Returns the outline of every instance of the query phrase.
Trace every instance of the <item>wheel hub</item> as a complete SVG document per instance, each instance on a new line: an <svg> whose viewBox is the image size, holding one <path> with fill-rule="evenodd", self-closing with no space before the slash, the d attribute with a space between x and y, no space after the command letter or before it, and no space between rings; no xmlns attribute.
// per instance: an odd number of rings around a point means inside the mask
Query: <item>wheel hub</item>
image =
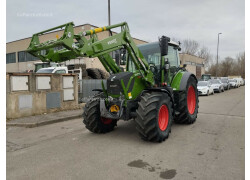
<svg viewBox="0 0 250 180"><path fill-rule="evenodd" d="M158 124L161 131L165 131L168 125L169 117L169 113L168 109L166 105L162 105L160 108L158 118Z"/></svg>
<svg viewBox="0 0 250 180"><path fill-rule="evenodd" d="M193 86L189 86L187 96L187 104L189 113L192 114L194 113L196 105L196 97L195 90Z"/></svg>
<svg viewBox="0 0 250 180"><path fill-rule="evenodd" d="M101 120L103 124L110 124L112 121L112 119L101 117Z"/></svg>

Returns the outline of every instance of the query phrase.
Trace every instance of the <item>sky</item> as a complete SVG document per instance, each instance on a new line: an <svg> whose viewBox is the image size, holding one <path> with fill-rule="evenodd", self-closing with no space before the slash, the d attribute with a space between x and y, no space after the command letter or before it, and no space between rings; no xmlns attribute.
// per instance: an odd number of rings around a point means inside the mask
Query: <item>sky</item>
<svg viewBox="0 0 250 180"><path fill-rule="evenodd" d="M209 48L211 53L215 56L217 48L217 41L218 33L222 33L220 37L219 56L221 60L228 56L235 58L238 53L245 51L245 0L168 0L111 0L111 24L114 24L126 21L129 26L131 35L136 38L151 42L157 41L159 37L163 35L180 40L189 39L198 41L201 45ZM9 42L24 38L31 37L34 33L63 24L73 21L75 25L79 25L88 23L97 26L103 26L108 25L108 0L76 0L72 1L58 0L21 0L6 0L7 10L7 32L6 41Z"/></svg>

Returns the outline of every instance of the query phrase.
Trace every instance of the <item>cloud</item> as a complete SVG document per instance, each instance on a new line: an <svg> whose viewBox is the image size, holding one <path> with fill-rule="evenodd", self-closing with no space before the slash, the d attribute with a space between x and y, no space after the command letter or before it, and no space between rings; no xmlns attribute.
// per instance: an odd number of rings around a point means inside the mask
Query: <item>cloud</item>
<svg viewBox="0 0 250 180"><path fill-rule="evenodd" d="M177 0L173 1L167 0L157 0L153 1L149 0L111 0L111 24L123 22L124 21L128 22L132 36L148 41L156 41L160 35L165 35L179 39L193 39L208 47L214 55L216 54L217 42L217 34L220 32L224 33L220 37L220 54L221 59L227 56L235 57L236 54L245 50L245 13L244 0L207 0L203 1L197 0ZM68 1L58 0L50 1L46 0L42 1L22 0L24 1L12 0L7 0L7 42L23 38L32 36L32 34L40 31L49 28L72 21L77 25L88 23L98 26L108 25L107 5L107 1L99 0L93 0L89 1L83 0ZM20 16L20 13L35 14L51 13L51 16Z"/></svg>

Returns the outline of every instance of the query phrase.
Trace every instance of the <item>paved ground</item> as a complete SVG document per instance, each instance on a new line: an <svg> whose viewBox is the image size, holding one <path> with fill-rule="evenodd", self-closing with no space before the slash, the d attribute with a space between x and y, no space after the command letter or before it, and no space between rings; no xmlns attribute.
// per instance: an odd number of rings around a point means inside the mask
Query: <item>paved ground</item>
<svg viewBox="0 0 250 180"><path fill-rule="evenodd" d="M86 130L82 123L82 119L78 119L34 128L12 127L7 127L7 179L89 179L93 180L98 179L167 179L200 179L204 180L219 179L234 180L244 179L245 147L244 149L245 105L245 90L243 86L238 89L233 89L224 93L212 95L208 97L200 97L200 107L197 122L192 125L181 125L173 124L172 131L169 139L162 143L153 143L141 141L138 136L133 121L127 122L122 121L118 123L118 127L113 132L102 135L93 134Z"/></svg>

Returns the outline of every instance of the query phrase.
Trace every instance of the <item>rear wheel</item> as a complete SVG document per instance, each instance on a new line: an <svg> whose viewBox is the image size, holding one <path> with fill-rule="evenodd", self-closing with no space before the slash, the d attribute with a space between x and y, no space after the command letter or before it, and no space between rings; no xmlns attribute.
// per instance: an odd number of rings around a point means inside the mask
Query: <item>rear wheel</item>
<svg viewBox="0 0 250 180"><path fill-rule="evenodd" d="M192 76L190 76L187 83L186 90L187 91L181 92L177 95L175 113L176 111L175 118L175 122L178 123L187 124L191 124L195 122L197 117L198 112L199 104L197 89L197 83L194 77Z"/></svg>
<svg viewBox="0 0 250 180"><path fill-rule="evenodd" d="M95 100L92 100L86 103L85 107L84 108L83 118L83 122L88 130L95 133L106 133L112 131L117 124L117 120L114 120L106 118L100 116L100 106L99 99Z"/></svg>
<svg viewBox="0 0 250 180"><path fill-rule="evenodd" d="M139 106L136 112L137 113L137 117L135 118L136 128L139 133L139 134L143 140L158 142L161 142L168 138L169 134L171 131L171 127L173 119L173 104L168 94L164 93L154 92L150 92L152 93L144 93L141 97L141 99L139 103L138 102Z"/></svg>

